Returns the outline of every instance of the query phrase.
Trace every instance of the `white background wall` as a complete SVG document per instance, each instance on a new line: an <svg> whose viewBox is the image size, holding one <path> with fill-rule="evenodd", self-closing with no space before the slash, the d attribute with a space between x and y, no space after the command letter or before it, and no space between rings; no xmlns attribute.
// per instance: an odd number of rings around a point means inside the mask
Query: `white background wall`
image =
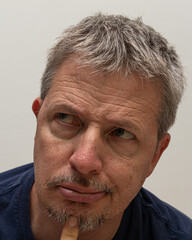
<svg viewBox="0 0 192 240"><path fill-rule="evenodd" d="M192 101L192 27L192 0L186 0L97 0L72 0L68 1L62 0L0 0L0 111L1 115L0 126L0 172L29 162L33 161L33 141L36 122L31 110L31 106L33 99L39 95L40 78L45 65L47 50L56 37L68 26L76 23L82 18L100 11L105 13L122 14L135 18L135 17L142 16L145 23L150 25L163 34L176 48L183 62L188 79L188 87L178 113L176 124L171 130L172 140L169 148L163 156L153 175L146 181L145 186L158 196L192 217L192 144L191 140L192 134L192 111L191 107Z"/></svg>

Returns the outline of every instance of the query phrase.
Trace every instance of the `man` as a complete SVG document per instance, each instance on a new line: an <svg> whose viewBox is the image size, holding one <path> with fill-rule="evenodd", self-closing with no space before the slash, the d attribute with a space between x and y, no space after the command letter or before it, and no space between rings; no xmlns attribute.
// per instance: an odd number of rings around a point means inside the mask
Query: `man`
<svg viewBox="0 0 192 240"><path fill-rule="evenodd" d="M175 51L161 35L148 26L144 25L139 19L131 20L122 16L108 16L99 14L87 18L66 30L49 53L48 62L42 80L40 97L34 100L32 108L37 120L37 126L34 150L34 164L29 164L2 174L1 179L2 184L0 199L1 204L0 239L34 239L41 240L74 239L93 240L128 239L132 240L151 239L157 240L168 239L192 239L192 221L182 213L160 200L142 187L145 180L152 173L162 154L169 144L170 136L167 131L174 122L177 108L182 96L184 85L184 78L182 68Z"/></svg>

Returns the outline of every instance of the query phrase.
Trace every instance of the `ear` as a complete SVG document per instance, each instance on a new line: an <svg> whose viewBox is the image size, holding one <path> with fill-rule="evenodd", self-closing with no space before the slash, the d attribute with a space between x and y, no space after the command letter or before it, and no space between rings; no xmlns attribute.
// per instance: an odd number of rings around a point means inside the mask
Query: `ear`
<svg viewBox="0 0 192 240"><path fill-rule="evenodd" d="M42 102L42 99L39 97L35 99L32 105L32 109L37 119L38 113L39 113Z"/></svg>
<svg viewBox="0 0 192 240"><path fill-rule="evenodd" d="M170 141L171 137L169 133L165 133L167 134L164 134L162 138L159 140L155 153L153 157L149 171L147 177L151 175L160 158L162 154L168 146Z"/></svg>

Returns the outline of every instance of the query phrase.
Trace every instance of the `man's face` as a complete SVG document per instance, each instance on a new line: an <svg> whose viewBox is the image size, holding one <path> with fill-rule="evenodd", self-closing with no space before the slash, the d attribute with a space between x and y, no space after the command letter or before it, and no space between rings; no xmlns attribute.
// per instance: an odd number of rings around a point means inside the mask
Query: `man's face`
<svg viewBox="0 0 192 240"><path fill-rule="evenodd" d="M35 172L35 184L38 201L40 207L47 210L53 217L62 222L65 215L74 215L80 217L82 222L89 218L93 228L103 222L121 218L125 209L136 195L147 177L153 170L161 154L168 144L170 135L166 135L157 143L157 137L158 129L157 118L160 102L160 87L153 82L148 82L136 76L124 78L115 74L102 75L92 73L91 69L80 67L75 62L67 60L58 70L53 80L53 84L40 108L41 99L36 99L33 104L33 110L36 115L39 109L37 120L37 130L35 140L34 156Z"/></svg>

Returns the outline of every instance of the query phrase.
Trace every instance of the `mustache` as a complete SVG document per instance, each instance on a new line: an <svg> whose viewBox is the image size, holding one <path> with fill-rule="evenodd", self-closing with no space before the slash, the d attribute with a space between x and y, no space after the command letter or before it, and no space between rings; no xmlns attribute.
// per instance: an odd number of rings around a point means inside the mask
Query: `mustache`
<svg viewBox="0 0 192 240"><path fill-rule="evenodd" d="M84 187L88 187L94 189L94 190L103 191L109 194L113 194L115 191L115 187L109 186L108 184L104 184L102 183L98 180L91 178L87 178L83 176L79 175L74 175L70 176L64 175L60 175L56 177L54 177L47 182L46 185L46 189L50 189L49 190L56 188L58 185L66 183L72 183L77 184Z"/></svg>

